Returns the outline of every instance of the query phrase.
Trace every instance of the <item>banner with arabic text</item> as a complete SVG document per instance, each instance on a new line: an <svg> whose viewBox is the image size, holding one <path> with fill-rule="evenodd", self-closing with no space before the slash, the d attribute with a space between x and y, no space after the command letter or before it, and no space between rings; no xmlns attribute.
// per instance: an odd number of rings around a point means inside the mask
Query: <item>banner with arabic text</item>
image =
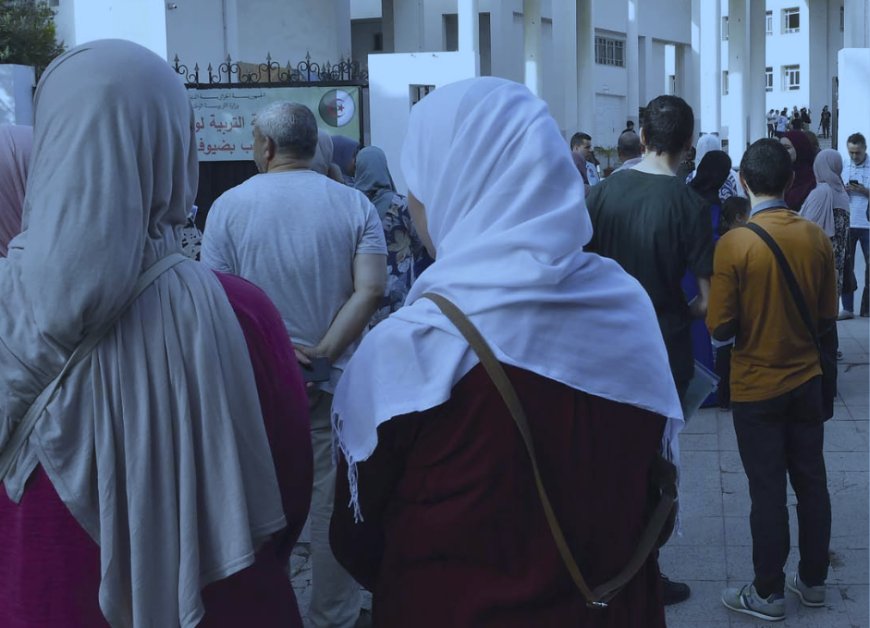
<svg viewBox="0 0 870 628"><path fill-rule="evenodd" d="M294 101L308 106L314 113L320 128L332 135L344 135L359 142L361 135L360 104L362 90L355 86L339 87L317 86L295 87L264 87L254 88L228 88L188 89L194 113L197 149L200 161L237 161L253 159L252 145L253 121L257 112L269 104L279 101Z"/></svg>

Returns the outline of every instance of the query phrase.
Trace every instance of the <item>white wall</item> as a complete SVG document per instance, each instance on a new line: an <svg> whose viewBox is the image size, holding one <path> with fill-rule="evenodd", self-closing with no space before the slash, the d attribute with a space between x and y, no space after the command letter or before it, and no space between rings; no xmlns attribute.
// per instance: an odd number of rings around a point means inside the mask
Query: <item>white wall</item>
<svg viewBox="0 0 870 628"><path fill-rule="evenodd" d="M27 125L33 125L33 108L32 101L35 84L35 73L33 67L10 64L0 64L0 123Z"/></svg>
<svg viewBox="0 0 870 628"><path fill-rule="evenodd" d="M860 132L866 137L870 137L870 118L867 114L870 101L870 83L867 79L870 74L870 48L847 48L840 51L838 56L839 96L839 110L838 147L844 158L844 162L848 163L849 159L845 142L850 134Z"/></svg>
<svg viewBox="0 0 870 628"><path fill-rule="evenodd" d="M459 52L426 52L414 53L373 55L369 56L369 91L371 107L371 143L382 148L386 154L391 173L398 190L403 193L407 191L405 180L399 162L401 149L406 135L411 106L410 85L433 85L437 88L447 84L475 76L477 68L477 57L473 53Z"/></svg>
<svg viewBox="0 0 870 628"><path fill-rule="evenodd" d="M108 38L118 38L133 41L150 49L162 57L167 57L166 9L164 0L62 0L59 6L59 32L68 48L94 40Z"/></svg>
<svg viewBox="0 0 870 628"><path fill-rule="evenodd" d="M363 19L374 19L382 17L382 0L350 0L350 14L352 20Z"/></svg>

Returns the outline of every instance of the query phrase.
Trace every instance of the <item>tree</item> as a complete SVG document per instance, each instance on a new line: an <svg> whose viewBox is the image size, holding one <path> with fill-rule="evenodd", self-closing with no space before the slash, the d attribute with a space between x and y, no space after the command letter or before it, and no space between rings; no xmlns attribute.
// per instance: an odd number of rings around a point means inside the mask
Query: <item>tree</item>
<svg viewBox="0 0 870 628"><path fill-rule="evenodd" d="M34 66L38 77L51 61L64 51L63 44L57 42L53 10L43 2L31 0L0 0L0 63L18 64Z"/></svg>

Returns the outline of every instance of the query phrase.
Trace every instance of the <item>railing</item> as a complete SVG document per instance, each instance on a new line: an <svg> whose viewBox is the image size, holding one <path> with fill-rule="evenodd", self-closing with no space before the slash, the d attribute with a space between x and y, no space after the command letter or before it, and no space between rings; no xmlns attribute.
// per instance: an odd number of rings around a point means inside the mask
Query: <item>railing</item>
<svg viewBox="0 0 870 628"><path fill-rule="evenodd" d="M329 62L319 63L312 60L309 54L301 61L294 65L289 62L282 66L268 54L265 63L258 64L233 61L229 56L215 68L211 62L203 72L197 62L192 69L182 63L176 54L174 61L174 70L182 76L189 87L243 86L264 85L280 86L341 85L368 87L368 72L356 61L341 58L338 63L333 64Z"/></svg>

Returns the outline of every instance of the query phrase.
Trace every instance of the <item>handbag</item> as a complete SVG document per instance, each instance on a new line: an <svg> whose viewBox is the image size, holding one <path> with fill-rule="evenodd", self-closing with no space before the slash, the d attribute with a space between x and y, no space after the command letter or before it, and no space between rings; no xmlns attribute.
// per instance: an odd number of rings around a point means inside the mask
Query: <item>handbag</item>
<svg viewBox="0 0 870 628"><path fill-rule="evenodd" d="M650 470L652 512L635 551L627 564L617 575L593 589L588 585L570 551L543 484L528 422L521 402L505 371L486 341L475 326L459 308L443 296L432 293L426 293L421 296L433 301L460 332L475 352L484 368L499 392L516 425L528 453L535 483L548 525L562 560L574 583L590 608L605 609L611 600L628 584L644 564L652 552L665 543L672 533L675 519L677 494L676 483L676 467L660 455L654 461Z"/></svg>
<svg viewBox="0 0 870 628"><path fill-rule="evenodd" d="M20 451L31 435L38 420L59 390L72 369L91 353L98 343L102 340L145 289L167 270L188 259L183 254L173 253L157 261L140 275L132 295L114 318L107 324L90 332L76 347L58 375L44 388L31 405L20 422L15 427L6 444L0 450L0 484L2 484L17 458Z"/></svg>
<svg viewBox="0 0 870 628"><path fill-rule="evenodd" d="M838 339L836 322L831 322L828 328L819 333L817 330L797 280L781 249L774 239L765 229L754 223L748 223L742 226L748 228L759 236L768 246L777 260L787 284L793 300L799 311L801 318L813 341L818 353L822 374L822 407L824 420L830 419L833 415L833 404L837 394L837 361Z"/></svg>

